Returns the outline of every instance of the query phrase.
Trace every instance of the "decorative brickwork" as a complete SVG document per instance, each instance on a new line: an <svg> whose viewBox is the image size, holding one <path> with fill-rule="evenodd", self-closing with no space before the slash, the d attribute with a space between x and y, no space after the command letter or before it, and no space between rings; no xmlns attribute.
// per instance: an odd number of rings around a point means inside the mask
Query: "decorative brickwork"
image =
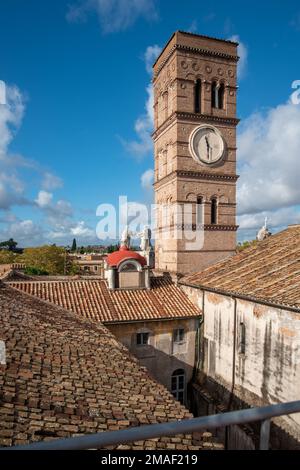
<svg viewBox="0 0 300 470"><path fill-rule="evenodd" d="M196 249L187 248L184 240L172 240L164 236L166 225L162 217L158 217L156 223L156 269L184 275L198 271L235 253L236 241L236 146L236 127L239 121L236 116L237 72L237 43L176 31L168 42L154 65L154 131L153 135L155 159L155 201L157 205L169 204L192 204L192 224L196 224L197 213L196 204L200 197L204 206L204 246ZM192 157L190 139L196 129L204 125L209 125L211 130L220 136L220 141L224 147L222 158L212 165L206 165ZM211 227L211 199L215 199L217 207L217 227L213 231ZM223 90L222 100L215 105L212 98L214 88ZM175 224L170 216L171 232Z"/></svg>

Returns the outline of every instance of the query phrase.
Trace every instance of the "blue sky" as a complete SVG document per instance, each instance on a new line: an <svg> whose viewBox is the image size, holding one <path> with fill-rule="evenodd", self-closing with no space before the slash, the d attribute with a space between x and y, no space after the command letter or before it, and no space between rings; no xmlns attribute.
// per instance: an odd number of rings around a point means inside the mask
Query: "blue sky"
<svg viewBox="0 0 300 470"><path fill-rule="evenodd" d="M180 29L224 38L239 37L241 59L238 104L238 114L242 121L239 127L239 207L240 239L252 237L268 215L271 231L299 221L300 190L299 186L300 104L290 102L292 81L300 80L300 6L298 1L215 1L210 3L199 0L81 0L26 0L0 0L0 35L1 47L0 80L6 83L7 105L0 105L0 239L14 236L23 246L48 242L70 243L75 235L79 243L95 242L96 208L100 203L117 203L119 194L127 195L130 201L150 202L152 195L150 188L153 158L150 140L151 120L146 108L150 82L149 61L175 30Z"/></svg>

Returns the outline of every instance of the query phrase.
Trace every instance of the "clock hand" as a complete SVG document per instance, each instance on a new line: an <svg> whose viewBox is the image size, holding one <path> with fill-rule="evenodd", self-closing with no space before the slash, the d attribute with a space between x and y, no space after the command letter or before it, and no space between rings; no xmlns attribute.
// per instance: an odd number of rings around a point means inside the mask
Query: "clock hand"
<svg viewBox="0 0 300 470"><path fill-rule="evenodd" d="M210 159L210 150L211 148L209 143L208 136L205 136L206 143L207 147L207 157L209 161Z"/></svg>

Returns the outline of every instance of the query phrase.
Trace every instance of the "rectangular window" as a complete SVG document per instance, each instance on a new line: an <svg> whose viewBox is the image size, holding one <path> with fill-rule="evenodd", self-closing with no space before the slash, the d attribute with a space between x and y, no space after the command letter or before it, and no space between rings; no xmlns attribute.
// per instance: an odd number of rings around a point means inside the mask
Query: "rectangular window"
<svg viewBox="0 0 300 470"><path fill-rule="evenodd" d="M136 344L139 346L147 345L149 340L149 333L137 333L136 338Z"/></svg>
<svg viewBox="0 0 300 470"><path fill-rule="evenodd" d="M241 354L245 354L246 346L246 328L244 323L242 321L240 324L240 343L239 350Z"/></svg>
<svg viewBox="0 0 300 470"><path fill-rule="evenodd" d="M179 328L179 329L174 330L173 335L173 339L174 343L182 343L184 342L185 332L183 328Z"/></svg>

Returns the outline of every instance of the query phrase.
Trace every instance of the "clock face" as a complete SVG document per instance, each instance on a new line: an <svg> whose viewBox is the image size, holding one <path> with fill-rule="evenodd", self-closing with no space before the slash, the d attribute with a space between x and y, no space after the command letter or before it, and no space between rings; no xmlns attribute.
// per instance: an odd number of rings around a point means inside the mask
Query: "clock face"
<svg viewBox="0 0 300 470"><path fill-rule="evenodd" d="M192 133L190 139L190 150L194 159L199 163L199 162L206 165L216 164L215 163L222 159L224 152L224 141L221 134L217 129L212 126L205 126L207 125L196 128Z"/></svg>

